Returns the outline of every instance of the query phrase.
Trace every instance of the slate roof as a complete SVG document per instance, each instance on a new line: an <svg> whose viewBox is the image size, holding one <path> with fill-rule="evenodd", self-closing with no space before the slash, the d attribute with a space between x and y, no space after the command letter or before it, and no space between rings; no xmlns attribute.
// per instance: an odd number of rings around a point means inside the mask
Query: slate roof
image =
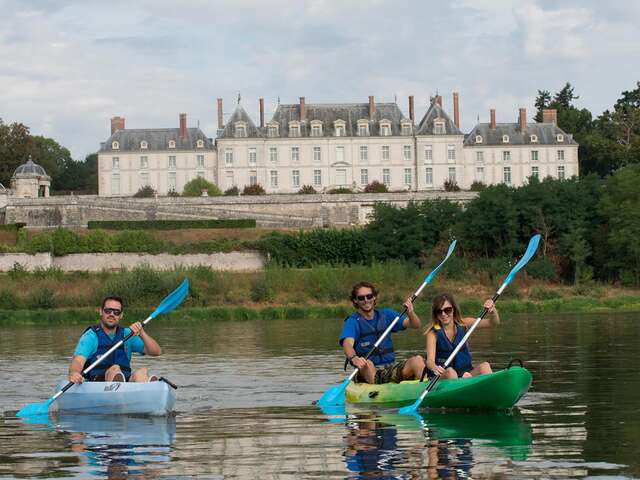
<svg viewBox="0 0 640 480"><path fill-rule="evenodd" d="M440 105L437 102L433 101L420 122L416 130L416 135L434 135L434 122L438 119L444 120L445 128L445 133L440 135L464 135L456 126Z"/></svg>
<svg viewBox="0 0 640 480"><path fill-rule="evenodd" d="M33 162L30 156L27 162L17 167L13 174L12 178L15 178L19 176L26 177L38 176L41 177L48 177L43 167Z"/></svg>
<svg viewBox="0 0 640 480"><path fill-rule="evenodd" d="M175 150L213 150L214 146L211 140L202 132L200 128L187 128L187 134L185 138L180 138L180 128L167 128L165 129L129 129L119 130L109 137L109 139L101 145L100 152L107 152L136 151L140 152L155 151L164 151L169 150L169 141L174 140L176 145ZM119 149L113 151L112 146L113 141L119 141ZM140 145L143 140L148 143L148 149L141 149ZM204 144L203 148L197 148L197 140L203 140Z"/></svg>
<svg viewBox="0 0 640 480"><path fill-rule="evenodd" d="M260 137L264 136L264 132L258 127L254 123L242 106L239 103L221 133L219 133L218 138L235 138L235 123L242 121L246 123L247 137L250 138Z"/></svg>
<svg viewBox="0 0 640 480"><path fill-rule="evenodd" d="M474 127L470 133L465 137L464 146L474 146L478 147L483 146L532 145L578 145L571 135L567 134L554 123L527 123L525 130L521 130L518 123L497 123L495 129L491 129L489 123L480 123ZM481 135L483 140L481 144L476 143L475 139L477 135ZM509 136L509 142L504 144L502 140L504 135ZM562 134L564 137L562 142L557 141L557 134ZM537 142L531 142L531 135L537 135Z"/></svg>

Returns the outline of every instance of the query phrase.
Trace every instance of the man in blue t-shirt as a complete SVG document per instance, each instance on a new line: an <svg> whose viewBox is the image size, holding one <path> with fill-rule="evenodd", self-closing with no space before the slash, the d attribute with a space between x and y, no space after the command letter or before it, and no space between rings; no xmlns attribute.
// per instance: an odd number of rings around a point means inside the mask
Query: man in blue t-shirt
<svg viewBox="0 0 640 480"><path fill-rule="evenodd" d="M377 300L378 292L373 284L366 282L360 282L353 286L351 293L351 299L356 311L346 319L343 328L339 341L350 364L359 370L356 381L374 384L387 383L391 382L398 383L404 380L420 378L425 366L424 358L418 355L403 361L396 362L391 333L398 332L407 328L419 329L421 325L420 318L415 314L411 298L407 299L404 304L407 310L407 318L398 321L387 335L373 352L368 359L364 358L393 321L400 314L388 308L379 310L375 308Z"/></svg>
<svg viewBox="0 0 640 480"><path fill-rule="evenodd" d="M158 379L154 374L150 377L146 368L140 368L132 373L130 366L131 357L134 352L144 355L157 356L161 354L161 347L151 336L146 333L141 323L137 322L126 328L119 325L123 315L124 301L118 296L108 296L102 302L100 310L100 323L87 328L78 341L69 369L69 381L76 383L81 383L85 380L92 381L123 381L144 382ZM84 376L82 373L85 368L94 363L96 359L105 353L114 345L128 335L133 330L134 335L103 360Z"/></svg>

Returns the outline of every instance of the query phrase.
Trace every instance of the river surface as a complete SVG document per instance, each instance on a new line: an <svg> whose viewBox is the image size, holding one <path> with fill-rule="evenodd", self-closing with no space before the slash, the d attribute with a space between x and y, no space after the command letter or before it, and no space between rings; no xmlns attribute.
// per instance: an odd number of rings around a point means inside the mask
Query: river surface
<svg viewBox="0 0 640 480"><path fill-rule="evenodd" d="M430 411L417 418L398 415L396 410L323 412L311 404L331 385L344 380L343 357L336 343L343 320L199 321L180 321L176 316L156 318L146 329L164 347L160 358L134 358L134 366L145 366L179 384L176 415L167 417L57 416L34 424L15 417L15 412L29 402L44 401L54 393L54 385L65 375L72 350L84 326L51 324L40 327L0 323L0 478L349 478L607 478L640 478L640 378L638 356L640 341L640 314L595 314L591 315L506 316L498 328L477 330L470 339L475 361L489 360L495 368L504 368L512 357L522 359L533 375L533 387L510 414ZM394 335L400 357L422 351L424 338L414 330Z"/></svg>

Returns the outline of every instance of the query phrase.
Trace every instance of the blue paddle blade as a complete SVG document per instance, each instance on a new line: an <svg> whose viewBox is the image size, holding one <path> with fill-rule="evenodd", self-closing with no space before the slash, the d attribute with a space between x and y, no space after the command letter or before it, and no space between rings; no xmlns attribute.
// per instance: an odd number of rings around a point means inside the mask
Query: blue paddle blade
<svg viewBox="0 0 640 480"><path fill-rule="evenodd" d="M170 312L180 305L186 297L189 291L189 282L186 278L172 293L167 296L150 316L150 318L154 318L161 314Z"/></svg>
<svg viewBox="0 0 640 480"><path fill-rule="evenodd" d="M53 401L54 400L50 399L44 402L34 403L29 404L25 406L16 413L16 417L32 417L39 416L48 415L48 411L50 406Z"/></svg>
<svg viewBox="0 0 640 480"><path fill-rule="evenodd" d="M531 238L525 253L517 264L516 264L507 277L504 282L505 286L509 284L515 276L530 260L536 252L541 238L540 234L536 234Z"/></svg>
<svg viewBox="0 0 640 480"><path fill-rule="evenodd" d="M414 402L414 404L400 408L398 413L405 415L413 415L415 416L417 420L422 421L422 416L418 413L417 412L417 408L415 404Z"/></svg>
<svg viewBox="0 0 640 480"><path fill-rule="evenodd" d="M433 269L425 279L425 283L428 284L432 281L435 276L442 267L444 264L452 254L457 244L457 240L453 240L449 247L448 252L446 256L442 262L435 268Z"/></svg>
<svg viewBox="0 0 640 480"><path fill-rule="evenodd" d="M347 379L340 384L329 388L322 396L318 401L317 404L321 408L344 406L345 402L345 392L347 387L350 382L350 379Z"/></svg>

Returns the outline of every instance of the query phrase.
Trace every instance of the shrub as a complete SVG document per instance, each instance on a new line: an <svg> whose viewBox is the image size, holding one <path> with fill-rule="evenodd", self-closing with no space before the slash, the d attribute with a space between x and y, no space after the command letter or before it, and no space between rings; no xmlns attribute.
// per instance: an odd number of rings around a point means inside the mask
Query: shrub
<svg viewBox="0 0 640 480"><path fill-rule="evenodd" d="M164 250L164 242L156 238L149 233L141 231L123 231L118 233L111 238L113 249L118 252L136 252L157 253Z"/></svg>
<svg viewBox="0 0 640 480"><path fill-rule="evenodd" d="M551 281L556 281L558 278L558 274L555 265L546 257L538 257L529 263L526 268L527 274L533 278L542 280Z"/></svg>
<svg viewBox="0 0 640 480"><path fill-rule="evenodd" d="M24 267L23 265L15 261L12 267L8 272L8 275L11 280L20 280L24 278L29 275L28 271Z"/></svg>
<svg viewBox="0 0 640 480"><path fill-rule="evenodd" d="M172 189L167 192L167 196L170 197L179 197L180 195L179 193ZM211 196L211 194L208 195Z"/></svg>
<svg viewBox="0 0 640 480"><path fill-rule="evenodd" d="M252 301L257 302L269 302L273 300L275 296L274 292L269 283L265 277L261 276L253 281L251 285L250 297Z"/></svg>
<svg viewBox="0 0 640 480"><path fill-rule="evenodd" d="M448 179L444 181L444 190L448 192L453 192L458 191L461 189L460 188L455 180L450 180Z"/></svg>
<svg viewBox="0 0 640 480"><path fill-rule="evenodd" d="M554 290L539 287L535 287L530 290L529 296L531 299L540 301L561 298L562 296L560 293Z"/></svg>
<svg viewBox="0 0 640 480"><path fill-rule="evenodd" d="M214 219L210 220L165 220L133 221L88 221L88 229L129 230L172 230L194 228L210 229L225 228L256 228L256 223L255 219Z"/></svg>
<svg viewBox="0 0 640 480"><path fill-rule="evenodd" d="M314 187L310 185L303 185L298 192L298 194L314 194L318 193Z"/></svg>
<svg viewBox="0 0 640 480"><path fill-rule="evenodd" d="M487 187L487 185L480 181L475 181L471 184L470 189L470 191L482 191L486 189Z"/></svg>
<svg viewBox="0 0 640 480"><path fill-rule="evenodd" d="M0 310L14 310L20 308L20 302L18 298L15 293L9 290L0 290Z"/></svg>
<svg viewBox="0 0 640 480"><path fill-rule="evenodd" d="M47 287L38 288L29 294L26 300L27 307L34 309L49 309L55 307L55 292L51 289Z"/></svg>
<svg viewBox="0 0 640 480"><path fill-rule="evenodd" d="M151 198L155 197L156 193L155 189L148 185L142 187L132 196L135 198Z"/></svg>
<svg viewBox="0 0 640 480"><path fill-rule="evenodd" d="M265 189L259 184L255 184L253 185L248 185L244 187L242 195L265 195L266 193Z"/></svg>
<svg viewBox="0 0 640 480"><path fill-rule="evenodd" d="M225 189L224 195L227 196L238 196L239 194L239 188L236 186L232 186L232 187L226 190Z"/></svg>
<svg viewBox="0 0 640 480"><path fill-rule="evenodd" d="M375 180L365 186L364 191L366 193L384 193L388 192L388 189L386 185L376 180Z"/></svg>
<svg viewBox="0 0 640 480"><path fill-rule="evenodd" d="M335 187L337 188L329 189L327 193L332 194L350 194L354 192L349 188L347 187Z"/></svg>
<svg viewBox="0 0 640 480"><path fill-rule="evenodd" d="M199 197L202 195L202 191L206 189L208 196L220 196L221 192L219 188L212 183L201 177L197 177L192 180L186 183L183 190L183 196L188 197Z"/></svg>

